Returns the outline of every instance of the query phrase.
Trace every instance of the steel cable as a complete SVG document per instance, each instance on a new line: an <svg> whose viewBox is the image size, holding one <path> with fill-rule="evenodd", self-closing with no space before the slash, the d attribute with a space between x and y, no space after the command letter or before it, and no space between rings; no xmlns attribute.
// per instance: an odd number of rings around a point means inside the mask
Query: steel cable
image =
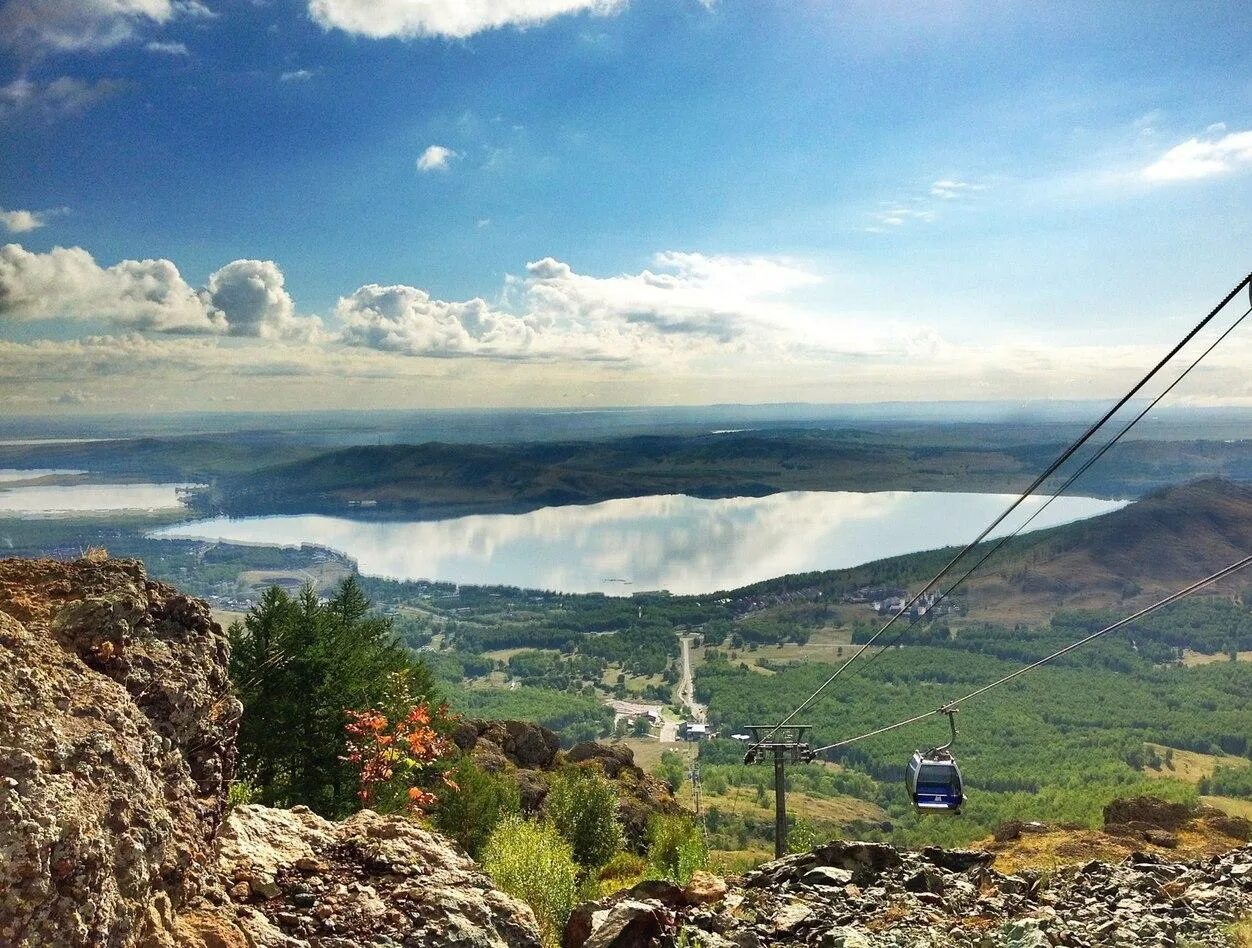
<svg viewBox="0 0 1252 948"><path fill-rule="evenodd" d="M1252 564L1252 554L1130 615L1064 647L962 697L946 703L939 708L925 712L884 727L847 739L816 748L812 752L817 753L849 745L957 708L961 704L1015 679L1060 657L1106 634L1117 630L1172 603L1187 597L1205 586L1218 581Z"/></svg>
<svg viewBox="0 0 1252 948"><path fill-rule="evenodd" d="M1252 273L1249 273L1124 395L1063 452L1000 514L975 538L967 544L934 576L840 666L808 697L765 735L751 746L751 750L770 740L779 729L785 726L814 701L883 634L894 625L899 618L906 613L962 559L980 543L1084 445L1199 333L1207 326L1244 287L1252 283Z"/></svg>

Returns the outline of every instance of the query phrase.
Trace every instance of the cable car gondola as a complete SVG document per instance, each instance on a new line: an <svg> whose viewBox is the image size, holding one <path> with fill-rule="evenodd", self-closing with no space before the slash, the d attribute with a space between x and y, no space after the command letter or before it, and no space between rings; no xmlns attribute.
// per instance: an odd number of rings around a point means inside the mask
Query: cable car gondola
<svg viewBox="0 0 1252 948"><path fill-rule="evenodd" d="M949 812L959 816L964 800L962 777L958 766L950 750L955 740L956 732L954 717L957 709L953 707L940 710L948 715L952 736L948 743L926 752L918 751L914 753L906 771L906 785L911 800L916 810L930 812Z"/></svg>

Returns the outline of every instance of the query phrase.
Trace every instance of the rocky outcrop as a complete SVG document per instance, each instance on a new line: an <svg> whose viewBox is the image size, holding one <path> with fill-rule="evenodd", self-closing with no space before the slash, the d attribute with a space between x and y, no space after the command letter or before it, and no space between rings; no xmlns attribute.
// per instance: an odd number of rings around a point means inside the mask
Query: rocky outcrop
<svg viewBox="0 0 1252 948"><path fill-rule="evenodd" d="M1105 834L1141 840L1166 849L1178 848L1180 841L1179 831L1194 831L1209 835L1217 834L1245 841L1252 837L1252 821L1225 813L1211 806L1167 802L1156 797L1142 796L1133 798L1114 800L1103 809L1104 829Z"/></svg>
<svg viewBox="0 0 1252 948"><path fill-rule="evenodd" d="M300 807L289 811L250 806L235 809L224 819L240 708L228 689L228 643L203 603L147 578L139 562L92 560L74 562L0 560L0 945L112 948L352 948L363 946L539 948L537 928L531 910L499 892L453 844L407 820L364 811L340 824L331 823Z"/></svg>
<svg viewBox="0 0 1252 948"><path fill-rule="evenodd" d="M61 562L0 560L0 944L114 946L169 943L173 913L212 883L205 876L233 768L239 705L230 694L226 671L227 643L204 604L147 578L139 562Z"/></svg>
<svg viewBox="0 0 1252 948"><path fill-rule="evenodd" d="M287 811L251 805L233 809L221 831L218 843L218 867L230 886L230 905L216 914L219 921L229 916L249 944L288 948L371 945L425 948L540 948L534 916L527 906L495 890L471 860L452 849L447 841L403 817L383 817L367 809L340 823L332 823L300 806Z"/></svg>
<svg viewBox="0 0 1252 948"><path fill-rule="evenodd" d="M559 735L537 724L519 721L469 721L461 723L453 735L454 743L489 772L507 772L518 784L522 808L530 815L541 814L552 774L571 766L595 768L615 784L619 798L619 813L627 843L639 852L646 851L649 821L654 814L683 812L666 783L646 773L635 764L633 752L627 745L584 742L562 752Z"/></svg>
<svg viewBox="0 0 1252 948"><path fill-rule="evenodd" d="M1252 846L1196 862L1173 862L1141 852L1118 864L1096 862L1048 872L1000 873L991 868L992 853L932 848L913 853L874 843L834 842L810 852L770 863L747 875L717 902L697 905L688 890L660 891L632 890L615 899L574 911L563 948L642 948L643 944L670 947L680 944L710 948L763 948L778 945L809 945L827 948L977 948L1118 945L1151 948L1180 945L1226 946L1225 926L1252 909ZM659 926L661 931L642 943L635 934Z"/></svg>

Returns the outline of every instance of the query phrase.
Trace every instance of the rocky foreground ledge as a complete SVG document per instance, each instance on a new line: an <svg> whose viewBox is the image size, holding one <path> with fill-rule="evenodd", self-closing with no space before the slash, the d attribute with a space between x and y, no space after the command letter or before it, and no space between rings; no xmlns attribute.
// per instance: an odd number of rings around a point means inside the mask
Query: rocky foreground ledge
<svg viewBox="0 0 1252 948"><path fill-rule="evenodd" d="M364 812L336 825L306 810L239 807L226 816L226 791L233 776L239 707L228 686L228 642L204 603L148 578L136 561L84 560L73 563L0 559L0 947L102 948L356 948L360 946L539 948L538 932L530 908L496 890L473 862L448 841L403 818Z"/></svg>
<svg viewBox="0 0 1252 948"><path fill-rule="evenodd" d="M809 945L824 948L1045 948L1052 946L1230 946L1224 928L1252 909L1252 846L1196 862L1171 862L1149 853L1136 853L1120 864L1093 862L1080 867L1006 875L989 868L993 853L929 848L916 853L874 843L836 842L765 865L706 902L699 893L653 882L577 911L567 930L564 948L635 948L682 945L709 948L757 948L780 945Z"/></svg>
<svg viewBox="0 0 1252 948"><path fill-rule="evenodd" d="M541 948L531 909L499 891L453 843L405 818L363 812L336 824L299 807L287 810L243 805L226 814L226 791L233 776L239 709L227 682L227 642L203 603L149 579L137 561L0 561L0 948ZM576 910L565 933L565 948L756 948L776 945L853 946L1220 946L1223 925L1252 910L1252 847L1187 862L1159 849L1172 844L1139 809L1119 815L1125 838L1144 848L1122 861L1008 876L991 868L995 853L930 849L915 854L879 844L838 842L770 864L730 883L702 875L686 888L654 881ZM457 741L483 763L517 776L523 790L541 792L535 773L557 757L555 738L516 723L480 723L463 727ZM580 745L561 759L618 774L628 828L657 791L626 756L602 745Z"/></svg>

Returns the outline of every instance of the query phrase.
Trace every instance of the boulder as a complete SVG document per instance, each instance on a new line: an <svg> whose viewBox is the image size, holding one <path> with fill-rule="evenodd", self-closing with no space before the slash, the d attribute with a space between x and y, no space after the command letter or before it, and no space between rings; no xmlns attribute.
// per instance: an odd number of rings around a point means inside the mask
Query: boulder
<svg viewBox="0 0 1252 948"><path fill-rule="evenodd" d="M660 903L626 899L615 904L584 944L584 948L652 948L665 930L666 922L664 910Z"/></svg>
<svg viewBox="0 0 1252 948"><path fill-rule="evenodd" d="M697 871L683 891L687 904L694 905L704 905L718 902L724 898L728 889L727 882L709 872Z"/></svg>
<svg viewBox="0 0 1252 948"><path fill-rule="evenodd" d="M282 932L291 947L325 943L330 936L344 940L342 945L402 943L415 937L424 948L463 946L478 948L539 948L540 939L532 911L522 903L498 891L469 858L454 849L448 841L403 816L382 816L366 809L339 823L330 822L303 808L283 811L250 804L233 809L220 835L217 850L218 868L225 877L248 884L245 911L235 910L234 924L259 945L275 930Z"/></svg>
<svg viewBox="0 0 1252 948"><path fill-rule="evenodd" d="M571 763L596 762L607 777L617 779L624 769L639 770L635 767L633 751L629 747L619 744L607 745L596 742L584 742L574 746L566 755L566 760Z"/></svg>
<svg viewBox="0 0 1252 948"><path fill-rule="evenodd" d="M203 870L210 861L211 841L224 812L227 785L233 774L239 705L231 695L226 673L227 641L205 605L147 577L140 562L83 560L76 563L0 560L0 943L99 946L159 944L171 938L177 910L216 884Z"/></svg>

